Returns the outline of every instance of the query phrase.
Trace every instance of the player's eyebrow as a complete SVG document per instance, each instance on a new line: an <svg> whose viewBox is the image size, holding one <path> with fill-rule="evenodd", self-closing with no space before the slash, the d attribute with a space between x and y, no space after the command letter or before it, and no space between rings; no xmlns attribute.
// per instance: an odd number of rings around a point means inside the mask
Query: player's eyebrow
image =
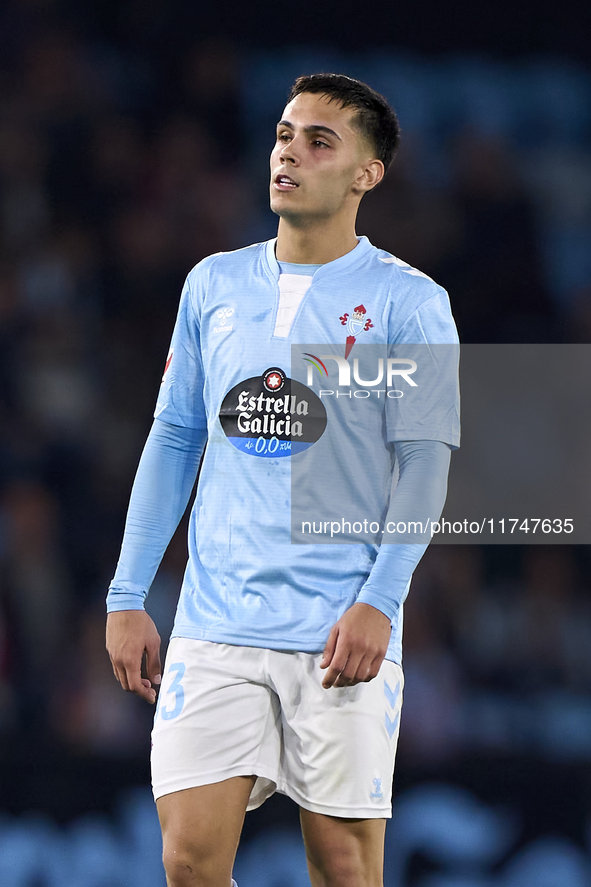
<svg viewBox="0 0 591 887"><path fill-rule="evenodd" d="M318 124L314 126L314 124L303 127L303 132L308 133L323 132L333 136L342 141L341 137L333 130L327 126ZM293 129L295 128L290 121L284 119L279 121L276 127L284 126Z"/></svg>

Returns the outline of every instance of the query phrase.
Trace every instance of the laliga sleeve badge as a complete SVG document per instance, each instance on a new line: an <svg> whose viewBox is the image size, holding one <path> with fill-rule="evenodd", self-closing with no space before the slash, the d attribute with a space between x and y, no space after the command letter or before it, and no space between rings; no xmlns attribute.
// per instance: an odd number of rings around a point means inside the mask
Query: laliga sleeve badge
<svg viewBox="0 0 591 887"><path fill-rule="evenodd" d="M162 379L162 382L164 382L167 371L168 371L172 361L173 357L173 350L171 349L169 353L166 361Z"/></svg>

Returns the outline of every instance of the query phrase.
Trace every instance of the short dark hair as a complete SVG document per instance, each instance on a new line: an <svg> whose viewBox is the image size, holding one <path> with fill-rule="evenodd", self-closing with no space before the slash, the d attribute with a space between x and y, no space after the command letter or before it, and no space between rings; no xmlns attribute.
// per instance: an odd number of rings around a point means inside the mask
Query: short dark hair
<svg viewBox="0 0 591 887"><path fill-rule="evenodd" d="M340 102L342 108L357 108L357 113L351 122L374 147L377 158L383 162L386 172L389 167L399 146L400 140L400 126L396 113L383 96L361 81L354 79L342 74L326 73L298 76L289 93L288 103L302 93L326 94L332 100Z"/></svg>

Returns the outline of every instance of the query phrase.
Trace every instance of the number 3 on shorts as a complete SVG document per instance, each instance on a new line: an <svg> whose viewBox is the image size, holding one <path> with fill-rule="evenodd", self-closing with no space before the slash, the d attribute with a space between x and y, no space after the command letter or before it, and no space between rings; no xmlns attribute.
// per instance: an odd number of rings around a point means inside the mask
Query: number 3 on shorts
<svg viewBox="0 0 591 887"><path fill-rule="evenodd" d="M185 695L181 682L186 670L184 663L177 662L172 664L169 669L169 675L176 671L175 676L167 690L161 693L159 698L157 716L159 712L164 720L171 720L177 717L181 713L184 703ZM170 708L165 706L162 698L165 694L167 697L174 692L174 706Z"/></svg>

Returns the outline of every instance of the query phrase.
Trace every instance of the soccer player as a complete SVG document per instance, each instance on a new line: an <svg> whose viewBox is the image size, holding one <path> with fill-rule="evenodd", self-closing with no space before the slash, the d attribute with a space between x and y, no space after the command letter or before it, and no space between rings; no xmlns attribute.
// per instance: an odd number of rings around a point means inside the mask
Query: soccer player
<svg viewBox="0 0 591 887"><path fill-rule="evenodd" d="M184 288L152 426L134 481L119 564L108 594L107 646L116 676L124 688L153 703L161 685L154 723L152 761L153 786L163 833L164 863L169 886L229 887L245 812L260 805L277 789L298 803L312 887L381 887L385 822L391 814L391 789L403 685L401 662L402 605L415 567L427 544L290 544L291 473L299 460L323 446L324 405L313 391L292 379L291 343L342 343L339 360L352 362L361 345L452 344L458 340L446 292L426 276L354 233L359 201L380 182L399 145L398 118L383 97L364 84L343 75L319 74L297 78L280 121L270 161L270 203L279 220L277 239L205 258L190 272ZM445 499L450 450L459 444L456 391L436 393L443 408L436 423L401 424L389 420L390 401L378 395L368 401L368 418L346 432L361 461L368 434L390 479L395 458L398 480L393 492L384 484L382 514L395 521L416 518L416 502L435 521ZM161 558L187 504L200 464L201 472L189 527L189 557L162 680L157 631L143 604Z"/></svg>

